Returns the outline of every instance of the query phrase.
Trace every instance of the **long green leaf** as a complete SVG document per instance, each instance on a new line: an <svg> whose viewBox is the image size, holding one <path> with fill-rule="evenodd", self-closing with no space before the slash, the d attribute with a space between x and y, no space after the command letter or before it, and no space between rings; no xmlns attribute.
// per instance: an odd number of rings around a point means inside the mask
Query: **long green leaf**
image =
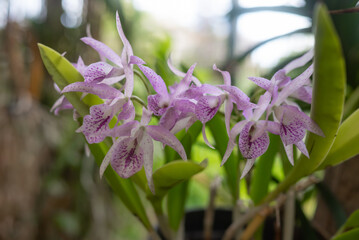
<svg viewBox="0 0 359 240"><path fill-rule="evenodd" d="M331 239L334 240L352 240L359 239L359 228L356 228L341 234Z"/></svg>
<svg viewBox="0 0 359 240"><path fill-rule="evenodd" d="M340 127L336 138L331 149L330 150L327 156L323 162L317 169L323 169L328 166L333 166L338 164L353 157L359 153L359 108L343 122Z"/></svg>
<svg viewBox="0 0 359 240"><path fill-rule="evenodd" d="M336 236L337 236L348 230L355 228L359 229L359 209L358 209L351 214L347 220L343 225L338 231L336 234Z"/></svg>
<svg viewBox="0 0 359 240"><path fill-rule="evenodd" d="M324 138L314 134L309 133L307 138L306 145L310 155L310 159L302 155L287 177L266 199L268 201L277 196L280 192L284 191L301 178L313 172L321 163L325 158L329 151L333 143L341 121L344 103L346 78L345 73L345 66L339 39L326 7L320 3L316 6L315 13L315 46L314 69L313 94L311 112L311 118L318 124L325 134Z"/></svg>
<svg viewBox="0 0 359 240"><path fill-rule="evenodd" d="M215 142L215 147L222 157L224 156L227 147L228 141L228 137L223 117L216 115L212 120L207 123L207 127L208 126L214 138ZM237 157L235 153L233 152L224 165L225 170L226 174L226 179L232 196L233 204L236 204L238 197L239 191L238 193L239 187L239 162Z"/></svg>
<svg viewBox="0 0 359 240"><path fill-rule="evenodd" d="M118 176L111 167L108 167L104 175L107 180L114 191L120 198L128 209L135 215L136 215L148 230L152 230L152 227L143 206L140 198L130 179L123 179ZM79 81L83 81L83 77L73 66L69 61L56 51L39 43L39 49L45 66L55 82L59 87L61 89L71 83ZM76 93L65 93L66 97L82 117L88 114L89 107L80 99L80 94ZM100 143L98 144L89 144L89 147L96 160L97 164L100 165L109 147L104 143Z"/></svg>

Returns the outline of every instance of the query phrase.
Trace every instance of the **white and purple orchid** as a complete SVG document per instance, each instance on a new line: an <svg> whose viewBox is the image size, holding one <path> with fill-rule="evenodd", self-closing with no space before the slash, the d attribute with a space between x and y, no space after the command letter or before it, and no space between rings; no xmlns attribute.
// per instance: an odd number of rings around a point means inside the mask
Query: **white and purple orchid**
<svg viewBox="0 0 359 240"><path fill-rule="evenodd" d="M173 148L180 155L183 160L187 160L186 153L181 143L174 135L183 129L187 129L198 119L203 125L202 129L203 139L208 146L213 147L208 141L205 131L206 123L212 119L223 107L226 130L229 137L228 145L221 164L225 164L236 145L238 135L238 146L242 155L247 161L241 176L242 179L251 169L256 159L267 151L269 144L269 132L280 136L289 160L294 165L293 144L304 154L309 157L308 151L303 141L307 130L321 136L325 136L319 126L298 107L290 98L294 98L311 104L311 85L310 78L313 73L313 65L309 65L298 77L291 79L287 74L294 69L305 66L313 57L313 50L299 58L294 60L275 73L271 80L259 77L248 78L266 91L260 96L257 104L252 103L247 95L235 86L231 86L231 77L229 72L220 70L215 64L212 69L222 74L223 84L218 85L202 84L193 74L196 64L191 65L186 73L175 68L169 58L168 65L173 74L182 77L181 81L171 86L167 86L164 80L140 58L134 55L131 45L124 34L118 14L116 14L117 29L124 47L120 56L105 44L90 37L80 39L99 53L101 60L86 66L80 57L74 65L84 78L84 82L77 82L70 84L63 89L61 93L74 92L81 92L85 94L93 94L104 100L102 104L90 106L90 115L84 116L83 123L77 131L84 134L89 144L102 142L106 137L112 138L113 144L104 159L100 167L100 176L102 176L109 164L123 178L130 177L144 167L150 190L154 193L155 189L152 178L153 152L153 139ZM135 120L135 108L132 102L133 97L134 79L133 65L137 66L148 80L156 93L147 97L147 105L142 101L143 106L141 121ZM56 114L62 109L74 108L62 95L51 109ZM235 106L244 118L231 128L231 117ZM159 118L158 125L148 125L153 115ZM125 79L123 86L119 87L117 83Z"/></svg>

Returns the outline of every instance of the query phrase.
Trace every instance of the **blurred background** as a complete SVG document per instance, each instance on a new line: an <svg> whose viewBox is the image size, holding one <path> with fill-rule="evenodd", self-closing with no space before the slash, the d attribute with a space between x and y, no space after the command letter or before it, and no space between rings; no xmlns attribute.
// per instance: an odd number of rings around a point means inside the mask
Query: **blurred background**
<svg viewBox="0 0 359 240"><path fill-rule="evenodd" d="M87 157L83 137L75 132L78 126L73 120L71 110L55 117L49 110L58 97L51 79L44 69L36 43L42 43L62 53L74 63L80 55L87 65L99 59L97 54L79 40L89 28L93 37L102 41L120 53L122 46L116 30L115 13L117 9L124 26L124 30L134 49L135 54L141 57L167 81L176 81L165 64L170 53L175 66L185 69L197 61L195 75L203 82L219 82L223 80L211 70L213 64L231 72L233 84L238 86L249 95L256 89L246 78L250 76L269 76L283 64L313 47L312 22L311 18L315 0L133 0L0 0L0 239L146 239L146 231L112 193L104 181L100 181L96 164L91 157ZM308 191L302 205L306 217L322 236L330 237L350 212L359 207L359 161L351 160L335 168L328 169L321 175L324 181ZM333 19L341 39L347 64L348 86L345 116L358 107L359 99L359 13L333 15ZM190 186L187 209L202 208L207 205L211 179L224 170L219 167L221 156L199 143L191 157L195 161L201 161L204 156L209 158L209 166L204 173L197 175ZM357 0L326 0L329 10L355 7ZM216 201L217 206L230 206L228 189L223 186ZM273 172L278 181L283 175L279 161ZM241 198L245 201L248 197L247 189L241 186ZM161 163L163 156L159 153L155 161L156 167ZM145 91L135 88L136 93L141 96ZM149 208L149 216L155 217Z"/></svg>

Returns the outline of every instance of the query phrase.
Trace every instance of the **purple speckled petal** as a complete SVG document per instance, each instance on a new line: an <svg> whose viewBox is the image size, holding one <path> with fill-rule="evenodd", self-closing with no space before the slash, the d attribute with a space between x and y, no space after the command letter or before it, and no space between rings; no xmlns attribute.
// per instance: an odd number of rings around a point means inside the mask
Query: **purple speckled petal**
<svg viewBox="0 0 359 240"><path fill-rule="evenodd" d="M152 111L147 109L144 107L143 106L142 110L141 125L148 125L152 117L153 113Z"/></svg>
<svg viewBox="0 0 359 240"><path fill-rule="evenodd" d="M63 95L59 97L52 107L51 106L50 112L54 112L55 115L59 115L58 114L60 110L69 109L73 109L73 107L70 102L66 99L64 95Z"/></svg>
<svg viewBox="0 0 359 240"><path fill-rule="evenodd" d="M295 144L300 151L308 158L309 158L309 154L305 144L303 143L305 142L300 141L296 143Z"/></svg>
<svg viewBox="0 0 359 240"><path fill-rule="evenodd" d="M229 134L230 136L230 126L231 114L233 110L233 105L232 101L227 101L229 100L225 101L225 123L228 136Z"/></svg>
<svg viewBox="0 0 359 240"><path fill-rule="evenodd" d="M150 82L156 92L164 97L167 97L168 99L168 93L166 85L162 78L150 68L141 64L137 64L137 65L147 78ZM132 57L131 60L136 59Z"/></svg>
<svg viewBox="0 0 359 240"><path fill-rule="evenodd" d="M269 91L273 83L269 80L261 77L248 77L248 79L255 83L258 86L268 91Z"/></svg>
<svg viewBox="0 0 359 240"><path fill-rule="evenodd" d="M115 126L114 128L108 130L108 135L112 137L118 137L131 136L131 131L139 126L139 122L137 121L132 121L123 124L119 126Z"/></svg>
<svg viewBox="0 0 359 240"><path fill-rule="evenodd" d="M73 65L78 71L81 75L83 75L86 68L86 65L84 63L82 58L81 57L80 55L76 64L75 62Z"/></svg>
<svg viewBox="0 0 359 240"><path fill-rule="evenodd" d="M135 109L133 104L132 101L129 101L125 103L122 110L118 116L118 120L125 120L125 122L132 121L134 120L135 116Z"/></svg>
<svg viewBox="0 0 359 240"><path fill-rule="evenodd" d="M122 63L124 67L123 69L125 74L126 80L124 88L125 96L127 97L131 97L133 92L134 84L134 79L133 66L129 64L128 63L127 53L124 50L121 57L122 61Z"/></svg>
<svg viewBox="0 0 359 240"><path fill-rule="evenodd" d="M121 140L119 144L115 145L111 158L111 165L114 170L118 173L120 177L125 178L129 178L141 169L143 165L144 159L144 153L143 149L139 144L137 138L126 137Z"/></svg>
<svg viewBox="0 0 359 240"><path fill-rule="evenodd" d="M62 93L71 92L81 92L94 94L103 99L113 99L122 95L122 93L118 90L117 89L112 87L105 84L99 83L101 84L93 83L80 82L76 82L66 86L62 91Z"/></svg>
<svg viewBox="0 0 359 240"><path fill-rule="evenodd" d="M239 148L241 152L243 157L247 159L254 159L260 156L265 153L269 145L269 137L267 133L268 132L265 132L259 137L256 140L252 141L252 137L250 133L251 129L254 124L254 122L248 122L244 127L242 131L241 132L239 139Z"/></svg>
<svg viewBox="0 0 359 240"><path fill-rule="evenodd" d="M317 124L308 116L304 113L300 111L297 107L293 106L286 105L275 108L275 113L276 117L281 123L281 128L280 135L284 145L294 144L300 141L304 138L305 134L305 128L312 132L323 137L324 135L323 133Z"/></svg>
<svg viewBox="0 0 359 240"><path fill-rule="evenodd" d="M291 143L290 145L286 145L286 147L284 144L284 148L289 161L292 164L290 165L294 165L293 152L293 146Z"/></svg>
<svg viewBox="0 0 359 240"><path fill-rule="evenodd" d="M147 99L148 103L148 108L157 116L161 116L166 112L167 108L167 107L160 106L161 96L158 94L154 94L156 95L149 95Z"/></svg>
<svg viewBox="0 0 359 240"><path fill-rule="evenodd" d="M253 159L247 159L246 164L242 172L240 179L244 178L251 169L253 166L255 162L255 158Z"/></svg>
<svg viewBox="0 0 359 240"><path fill-rule="evenodd" d="M286 73L284 69L281 69L279 70L273 75L272 80L278 87L284 86L290 82L291 80L291 78L290 77L286 75Z"/></svg>
<svg viewBox="0 0 359 240"><path fill-rule="evenodd" d="M206 144L208 146L213 149L215 149L209 142L207 136L206 137L205 127L205 123L203 123L202 129L202 133L204 141Z"/></svg>
<svg viewBox="0 0 359 240"><path fill-rule="evenodd" d="M110 163L111 159L115 149L116 149L118 145L122 143L123 138L118 138L120 139L117 139L107 153L100 166L99 173L101 179L105 171Z"/></svg>
<svg viewBox="0 0 359 240"><path fill-rule="evenodd" d="M90 115L86 115L83 119L83 124L80 128L75 131L78 132L83 132L86 138L89 143L97 143L103 141L106 136L108 132L109 128L108 124L109 124L113 116L113 111L112 107L106 104L102 104L98 105L95 105L90 108Z"/></svg>
<svg viewBox="0 0 359 240"><path fill-rule="evenodd" d="M186 152L185 151L180 141L168 130L160 126L150 125L151 126L147 126L147 131L148 133L154 140L159 141L166 145L170 146L172 148L180 155L183 160L187 160Z"/></svg>
<svg viewBox="0 0 359 240"><path fill-rule="evenodd" d="M193 123L197 121L197 118L195 116L191 115L177 121L175 125L171 130L171 133L174 134L175 134L180 131L184 129L186 129L186 131L191 127Z"/></svg>
<svg viewBox="0 0 359 240"><path fill-rule="evenodd" d="M142 65L146 64L146 62L140 58L136 56L132 56L131 55L129 64Z"/></svg>
<svg viewBox="0 0 359 240"><path fill-rule="evenodd" d="M100 56L104 57L116 64L122 67L121 60L120 56L115 53L112 49L103 43L90 37L84 37L80 39L86 44L90 46L98 52Z"/></svg>
<svg viewBox="0 0 359 240"><path fill-rule="evenodd" d="M311 104L312 100L312 87L308 86L304 86L296 90L292 95L291 93L290 97L296 98L304 102Z"/></svg>
<svg viewBox="0 0 359 240"><path fill-rule="evenodd" d="M292 94L301 87L306 84L307 84L308 80L313 73L314 67L313 69L313 64L312 64L301 74L290 82L287 86L286 85L278 95L278 97L275 103L275 105L279 105L283 102Z"/></svg>
<svg viewBox="0 0 359 240"><path fill-rule="evenodd" d="M306 64L313 58L314 54L314 49L312 49L307 52L307 53L300 57L296 59L295 59L286 65L283 69L285 72L286 74L294 69L304 66Z"/></svg>
<svg viewBox="0 0 359 240"><path fill-rule="evenodd" d="M224 81L224 85L229 86L231 86L231 77L228 71L223 71L218 68L217 67L215 63L213 66L213 70L220 72L222 74Z"/></svg>
<svg viewBox="0 0 359 240"><path fill-rule="evenodd" d="M244 120L239 122L231 129L231 131L229 137L227 148L222 160L221 165L222 166L223 166L231 154L236 144L236 142L235 144L236 138L240 133L245 125L248 121Z"/></svg>
<svg viewBox="0 0 359 240"><path fill-rule="evenodd" d="M177 121L178 117L178 111L173 107L169 107L165 113L162 116L159 122L159 125L169 130L171 130L174 126Z"/></svg>
<svg viewBox="0 0 359 240"><path fill-rule="evenodd" d="M198 100L199 99L204 95L208 95L219 96L224 94L224 92L220 89L215 86L207 84L203 84L199 87L192 87L187 90L182 96L190 99L194 99Z"/></svg>
<svg viewBox="0 0 359 240"><path fill-rule="evenodd" d="M151 137L146 133L145 132L140 143L141 148L143 148L144 155L143 158L143 163L146 176L149 187L152 193L155 194L155 189L152 177L153 161L153 150L154 152L153 145L153 141Z"/></svg>
<svg viewBox="0 0 359 240"><path fill-rule="evenodd" d="M85 80L85 82L98 82L102 80L107 77L107 76L112 70L113 68L114 67L104 62L95 62L97 63L90 64L85 70L83 75Z"/></svg>
<svg viewBox="0 0 359 240"><path fill-rule="evenodd" d="M186 75L187 74L179 70L172 64L171 57L169 57L167 61L168 66L171 71L176 75L181 77L185 77ZM191 74L191 78L190 81L195 82L193 83L197 86L201 86L202 85L200 81L195 77Z"/></svg>
<svg viewBox="0 0 359 240"><path fill-rule="evenodd" d="M202 96L204 97L200 98L196 105L195 112L196 115L199 120L203 123L205 123L212 119L217 112L222 103L221 98L218 96Z"/></svg>
<svg viewBox="0 0 359 240"><path fill-rule="evenodd" d="M271 100L271 93L267 92L266 92L259 98L258 102L257 106L258 106L253 112L252 120L257 121L263 114L267 109Z"/></svg>
<svg viewBox="0 0 359 240"><path fill-rule="evenodd" d="M119 35L124 45L124 48L126 52L128 57L133 56L133 51L131 45L126 37L122 28L122 27L118 12L116 10L116 24L118 32ZM128 58L127 63L130 59Z"/></svg>
<svg viewBox="0 0 359 240"><path fill-rule="evenodd" d="M195 113L196 104L189 99L174 99L172 102L172 107L173 105L175 109L181 112L182 115L186 115L190 113Z"/></svg>
<svg viewBox="0 0 359 240"><path fill-rule="evenodd" d="M238 111L239 110L244 110L257 107L255 104L251 103L249 97L243 92L238 88L234 86L230 86L222 85L219 87L229 93L230 97L231 97L232 101L236 103Z"/></svg>

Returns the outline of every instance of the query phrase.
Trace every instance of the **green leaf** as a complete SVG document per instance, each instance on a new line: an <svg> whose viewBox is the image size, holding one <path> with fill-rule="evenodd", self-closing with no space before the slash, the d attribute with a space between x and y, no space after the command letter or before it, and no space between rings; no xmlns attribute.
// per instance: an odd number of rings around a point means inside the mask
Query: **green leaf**
<svg viewBox="0 0 359 240"><path fill-rule="evenodd" d="M228 137L223 117L217 115L211 120L207 124L214 138L215 142L215 149L221 154L219 155L223 157L226 151L227 146L228 142ZM239 191L238 193L239 188L238 183L239 185L239 162L236 155L233 151L231 155L228 159L227 162L223 165L225 169L226 175L226 179L232 196L233 204L236 204L238 197Z"/></svg>
<svg viewBox="0 0 359 240"><path fill-rule="evenodd" d="M337 236L343 233L344 232L349 230L355 228L359 229L359 209L358 209L351 214L347 220L343 225L338 231L335 236Z"/></svg>
<svg viewBox="0 0 359 240"><path fill-rule="evenodd" d="M160 168L155 171L152 176L155 188L155 195L149 192L148 193L148 199L156 198L160 199L164 197L168 192L172 188L182 182L189 179L194 175L200 172L205 168L207 164L206 160L199 164L189 161L177 160L166 164Z"/></svg>
<svg viewBox="0 0 359 240"><path fill-rule="evenodd" d="M268 149L266 153L261 156L256 163L255 167L253 170L252 179L251 177L250 194L251 198L256 205L265 197L268 192L268 187L271 180L271 174L274 160L279 148L279 144L281 144L280 137L276 135L270 134L270 144Z"/></svg>
<svg viewBox="0 0 359 240"><path fill-rule="evenodd" d="M359 239L359 228L355 228L355 229L349 231L341 234L331 239L334 240L350 240Z"/></svg>
<svg viewBox="0 0 359 240"><path fill-rule="evenodd" d="M173 188L168 192L167 202L167 206L168 220L170 225L173 230L178 230L179 226L184 215L186 199L187 199L188 185L188 181L184 181ZM183 131L177 134L178 139L181 139L181 142L186 152L188 157L190 158L193 144L195 143L197 138L201 131L202 125L200 122L195 122L190 128L187 132ZM170 162L175 159L179 159L181 157L172 149L166 146L165 150L166 156L166 162Z"/></svg>
<svg viewBox="0 0 359 240"><path fill-rule="evenodd" d="M359 154L359 109L352 114L342 123L340 127L333 145L324 161L317 169L323 169L328 166L334 166Z"/></svg>
<svg viewBox="0 0 359 240"><path fill-rule="evenodd" d="M121 179L116 172L109 166L105 172L104 175L109 184L113 190L120 198L128 209L135 215L136 215L148 230L152 231L152 227L145 211L143 205L135 187L130 179ZM83 81L83 77L81 75L72 65L69 61L54 50L39 43L40 52L45 66L55 82L61 89L71 83L79 81ZM66 97L82 117L88 114L89 107L80 99L80 94L76 93L65 93ZM107 144L103 143L96 144L90 144L88 145L98 165L100 165L109 148Z"/></svg>
<svg viewBox="0 0 359 240"><path fill-rule="evenodd" d="M266 199L268 201L276 197L281 192L286 190L293 184L303 177L311 173L322 163L329 151L333 143L341 121L343 111L345 92L346 79L345 72L345 66L339 39L326 8L323 4L319 3L316 7L315 12L315 46L313 90L313 94L311 112L311 117L319 126L325 134L324 138L309 132L306 142L306 145L310 155L310 160L302 154L297 162L286 178Z"/></svg>
<svg viewBox="0 0 359 240"><path fill-rule="evenodd" d="M49 73L52 77L54 81L58 86L61 90L70 83L83 81L83 77L73 66L67 59L60 54L54 50L42 44L38 44L41 56L44 64ZM84 116L88 114L88 106L81 101L80 97L80 93L64 93L66 97L76 109L81 116Z"/></svg>

